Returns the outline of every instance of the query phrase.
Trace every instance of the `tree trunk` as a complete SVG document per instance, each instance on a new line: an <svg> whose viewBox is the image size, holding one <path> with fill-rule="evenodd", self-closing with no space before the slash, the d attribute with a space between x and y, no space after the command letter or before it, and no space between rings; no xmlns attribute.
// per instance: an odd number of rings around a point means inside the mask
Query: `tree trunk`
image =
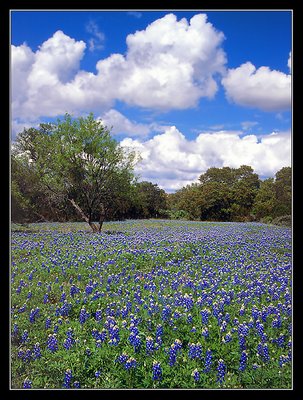
<svg viewBox="0 0 303 400"><path fill-rule="evenodd" d="M99 227L98 231L101 232L102 226L105 219L105 209L103 203L101 203L100 208L100 214L99 223Z"/></svg>
<svg viewBox="0 0 303 400"><path fill-rule="evenodd" d="M68 199L70 202L78 212L81 215L82 219L86 221L90 226L94 233L98 231L98 228L90 219L83 211L76 202L72 199Z"/></svg>

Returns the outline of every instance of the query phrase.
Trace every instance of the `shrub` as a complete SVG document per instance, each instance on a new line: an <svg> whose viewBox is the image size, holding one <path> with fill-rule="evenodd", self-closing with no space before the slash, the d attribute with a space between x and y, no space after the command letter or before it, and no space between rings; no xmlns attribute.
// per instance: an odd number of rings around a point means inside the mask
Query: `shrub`
<svg viewBox="0 0 303 400"><path fill-rule="evenodd" d="M290 215L283 215L278 217L277 217L273 219L271 223L275 225L281 226L285 226L290 227L292 226L292 216Z"/></svg>

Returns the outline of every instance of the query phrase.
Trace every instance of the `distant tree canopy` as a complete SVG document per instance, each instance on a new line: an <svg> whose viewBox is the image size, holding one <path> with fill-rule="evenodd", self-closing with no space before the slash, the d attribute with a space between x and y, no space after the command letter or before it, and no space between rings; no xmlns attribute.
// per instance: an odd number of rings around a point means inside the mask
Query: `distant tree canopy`
<svg viewBox="0 0 303 400"><path fill-rule="evenodd" d="M268 223L273 219L291 215L292 185L292 173L290 167L284 167L277 172L274 178L269 178L262 181L250 166L243 165L238 168L223 167L223 168L212 167L200 176L198 182L184 187L172 194L168 194L156 184L147 181L139 182L134 173L134 165L139 158L137 153L121 147L102 123L94 119L93 114L75 120L67 113L63 119L51 124L40 124L40 128L29 128L20 133L12 148L11 167L11 218L13 222L56 221L74 221L80 218L88 223L94 231L100 231L104 220L113 220L129 218L164 218L197 220L242 221L263 220Z"/></svg>
<svg viewBox="0 0 303 400"><path fill-rule="evenodd" d="M291 215L291 167L285 167L276 173L275 179L271 178L261 181L257 175L250 166L243 165L238 168L223 167L223 168L212 167L199 177L199 182L189 185L170 195L168 201L172 210L176 213L182 211L186 218L198 220L239 221L246 221L259 220L265 217L270 220L283 215Z"/></svg>

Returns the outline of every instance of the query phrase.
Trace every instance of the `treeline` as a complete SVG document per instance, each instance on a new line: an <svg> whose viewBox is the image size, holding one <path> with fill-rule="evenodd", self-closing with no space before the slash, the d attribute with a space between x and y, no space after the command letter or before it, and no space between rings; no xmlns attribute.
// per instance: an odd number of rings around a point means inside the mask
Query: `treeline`
<svg viewBox="0 0 303 400"><path fill-rule="evenodd" d="M282 223L291 225L292 188L292 178L291 167L284 167L277 171L274 178L269 178L262 181L253 170L251 166L243 165L238 168L225 167L221 168L212 167L199 177L199 183L193 183L168 196L169 204L169 211L168 213L171 218L183 218L193 220L226 221L256 221Z"/></svg>
<svg viewBox="0 0 303 400"><path fill-rule="evenodd" d="M291 168L285 167L279 170L273 178L261 180L251 167L244 165L239 168L210 168L199 177L199 182L186 186L172 194L168 194L157 185L147 181L139 182L134 172L134 166L138 157L132 150L123 148L110 136L110 131L94 118L92 114L85 118L73 119L67 113L63 121L58 120L57 124L41 124L39 128L29 128L20 133L12 149L11 162L11 218L13 222L22 223L49 221L63 222L85 220L94 231L101 230L103 221L146 218L161 218L216 221L254 221L291 223L291 201L292 197ZM99 222L98 229L94 220Z"/></svg>

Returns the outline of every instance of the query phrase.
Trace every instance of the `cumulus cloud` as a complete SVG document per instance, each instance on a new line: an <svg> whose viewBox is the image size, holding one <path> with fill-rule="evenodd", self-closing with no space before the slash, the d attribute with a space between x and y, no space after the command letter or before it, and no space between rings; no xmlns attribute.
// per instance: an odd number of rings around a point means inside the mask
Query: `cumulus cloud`
<svg viewBox="0 0 303 400"><path fill-rule="evenodd" d="M112 108L116 100L140 107L165 110L190 108L196 105L201 97L213 97L218 89L215 76L224 71L226 60L225 54L221 47L224 35L216 30L204 14L195 15L189 22L184 18L178 21L175 15L169 14L153 22L144 30L128 35L126 39L127 49L126 54L113 54L106 58L98 61L96 65L96 73L79 70L80 62L84 55L86 44L82 41L77 41L60 31L55 32L53 36L43 43L35 53L25 44L18 46L12 46L12 89L13 117L18 118L38 118L42 116L58 116L66 112L77 113L93 111L105 112ZM94 40L89 42L89 48L93 50L104 41L104 36L93 21L86 25Z"/></svg>
<svg viewBox="0 0 303 400"><path fill-rule="evenodd" d="M197 180L199 176L209 168L214 166L220 168L226 166L237 168L243 165L250 165L259 176L273 176L282 167L291 165L290 153L291 140L289 132L278 133L274 132L266 136L259 137L253 134L244 136L242 131L229 131L205 132L201 133L193 140L189 140L173 125L163 133L155 136L151 139L144 141L139 141L138 139L126 138L121 142L121 146L134 148L141 154L142 160L136 167L141 179L158 183L160 187L170 192L178 189Z"/></svg>
<svg viewBox="0 0 303 400"><path fill-rule="evenodd" d="M144 124L135 122L130 120L121 113L114 109L110 109L110 110L106 112L99 118L105 126L106 126L110 129L112 127L111 133L114 135L125 135L133 137L144 137L148 136L153 129L153 124Z"/></svg>
<svg viewBox="0 0 303 400"><path fill-rule="evenodd" d="M291 104L291 76L276 70L272 70L268 67L263 66L257 69L252 63L247 62L234 69L229 69L226 76L221 80L226 92L227 98L238 105L260 109L264 111L280 111L289 109Z"/></svg>

